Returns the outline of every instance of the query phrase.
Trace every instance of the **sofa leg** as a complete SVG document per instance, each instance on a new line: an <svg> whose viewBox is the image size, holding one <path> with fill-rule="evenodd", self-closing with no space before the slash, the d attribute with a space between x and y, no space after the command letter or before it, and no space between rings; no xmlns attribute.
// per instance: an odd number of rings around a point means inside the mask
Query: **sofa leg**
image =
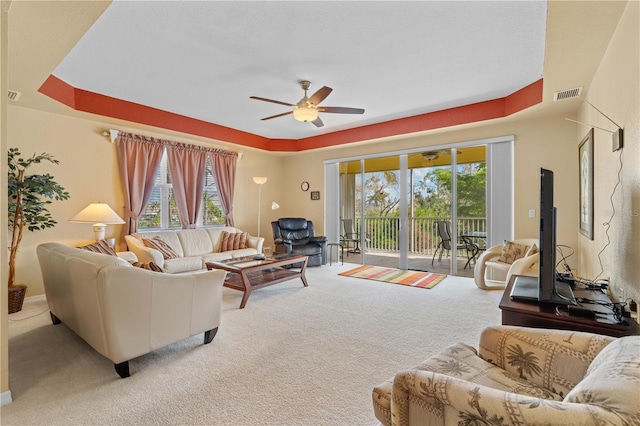
<svg viewBox="0 0 640 426"><path fill-rule="evenodd" d="M208 344L212 341L216 334L218 330L218 327L217 327L213 329L205 332L204 335L204 344Z"/></svg>
<svg viewBox="0 0 640 426"><path fill-rule="evenodd" d="M51 312L50 311L50 316L53 324L56 325L60 324L61 322L61 320Z"/></svg>
<svg viewBox="0 0 640 426"><path fill-rule="evenodd" d="M121 378L125 378L130 377L129 366L128 360L124 362L115 364L114 363L115 369L116 371Z"/></svg>

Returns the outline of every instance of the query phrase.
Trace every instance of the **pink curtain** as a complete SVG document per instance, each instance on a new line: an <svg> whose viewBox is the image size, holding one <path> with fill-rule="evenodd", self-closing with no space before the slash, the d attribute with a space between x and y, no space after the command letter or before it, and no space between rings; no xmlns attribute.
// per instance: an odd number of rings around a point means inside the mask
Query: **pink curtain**
<svg viewBox="0 0 640 426"><path fill-rule="evenodd" d="M209 154L214 170L217 188L219 193L222 208L226 218L226 226L234 226L233 211L233 201L235 185L236 168L237 160L237 153L227 153L220 152Z"/></svg>
<svg viewBox="0 0 640 426"><path fill-rule="evenodd" d="M154 186L155 174L161 159L164 147L162 143L152 138L143 138L136 135L120 132L115 140L117 148L121 180L123 187L125 203L124 210L124 219L127 225L125 231L127 235L137 231L137 220L148 202Z"/></svg>
<svg viewBox="0 0 640 426"><path fill-rule="evenodd" d="M182 228L187 229L196 228L197 217L202 203L202 195L204 187L204 178L206 170L206 164L207 152L194 146L177 143L167 144L167 154L171 175L173 191Z"/></svg>

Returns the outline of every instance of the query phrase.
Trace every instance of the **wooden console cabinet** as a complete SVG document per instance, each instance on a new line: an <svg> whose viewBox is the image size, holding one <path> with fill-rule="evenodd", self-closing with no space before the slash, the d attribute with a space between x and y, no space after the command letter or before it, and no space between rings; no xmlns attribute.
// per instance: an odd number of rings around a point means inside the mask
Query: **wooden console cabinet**
<svg viewBox="0 0 640 426"><path fill-rule="evenodd" d="M630 318L625 318L623 324L617 323L612 314L605 318L600 314L598 319L592 319L581 316L574 316L569 314L562 308L557 310L555 305L551 304L523 302L511 300L510 295L516 276L512 276L505 290L499 306L502 312L502 324L529 327L560 329L589 332L617 337L640 334L640 330L637 322ZM606 302L610 302L609 298L599 290L584 290L574 289L575 298L584 298ZM598 312L609 312L608 308L601 306L589 304L584 306Z"/></svg>

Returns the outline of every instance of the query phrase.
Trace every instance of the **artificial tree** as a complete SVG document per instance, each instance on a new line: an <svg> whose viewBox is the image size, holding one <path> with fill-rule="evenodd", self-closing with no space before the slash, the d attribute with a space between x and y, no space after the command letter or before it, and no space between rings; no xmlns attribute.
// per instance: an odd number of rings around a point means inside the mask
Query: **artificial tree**
<svg viewBox="0 0 640 426"><path fill-rule="evenodd" d="M16 257L25 227L30 231L34 231L52 227L57 224L46 207L55 200L65 200L69 198L69 194L62 186L55 182L50 174L37 174L27 175L26 170L32 165L47 161L59 165L59 161L54 159L52 155L47 153L35 154L29 158L20 158L21 154L18 148L10 148L8 152L8 221L11 238L10 245L8 284L9 298L9 313L16 312L22 309L22 304L26 291L26 285L15 285L15 267Z"/></svg>

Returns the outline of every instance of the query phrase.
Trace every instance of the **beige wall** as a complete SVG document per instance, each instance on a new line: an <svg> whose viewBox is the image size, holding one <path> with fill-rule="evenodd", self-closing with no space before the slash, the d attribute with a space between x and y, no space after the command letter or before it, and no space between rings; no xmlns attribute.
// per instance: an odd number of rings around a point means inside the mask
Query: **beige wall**
<svg viewBox="0 0 640 426"><path fill-rule="evenodd" d="M0 251L0 282L0 341L1 345L0 352L0 392L6 397L5 392L9 391L8 372L8 306L6 302L8 273L6 265L8 265L8 253L4 249ZM7 67L8 45L8 9L10 2L1 1L0 6L0 94L7 94ZM7 142L7 96L0 96L0 156L1 160L0 169L0 188L7 188L7 166L6 162ZM7 225L5 213L0 216L0 247L7 247ZM3 190L0 196L0 211L7 212L7 191Z"/></svg>
<svg viewBox="0 0 640 426"><path fill-rule="evenodd" d="M610 278L614 296L621 297L620 288L624 290L624 295L638 301L640 296L640 106L640 2L629 1L586 96L588 101L624 129L624 149L612 153L610 133L595 128L594 141L594 160L595 164L594 183L594 232L596 238L592 241L579 234L578 243L581 270L588 277ZM579 112L579 121L614 131L615 125L588 104L583 104ZM589 130L589 126L579 126L574 141L579 142ZM608 238L605 223L610 223ZM616 188L620 171L620 185Z"/></svg>
<svg viewBox="0 0 640 426"><path fill-rule="evenodd" d="M539 167L555 170L559 223L558 242L576 247L577 190L575 126L565 120L563 116L485 124L463 129L347 147L284 155L239 148L243 155L238 164L234 213L237 226L255 235L257 231L257 209L258 187L252 180L252 176L266 176L269 180L263 185L261 201L261 235L266 238L266 245L272 244L270 221L287 216L306 217L314 221L319 233L324 233L324 160L367 154L469 141L508 135L515 136L515 237L536 237L538 230L537 218L528 218L528 209L538 209ZM63 241L74 245L89 242L93 239L91 225L67 222L79 211L91 202L101 201L109 204L121 215L123 201L118 173L115 146L100 133L109 126L101 123L17 107L9 107L9 145L20 147L24 155L46 151L60 161L60 165L42 164L34 167L32 172L49 172L72 195L69 200L50 204L50 210L59 224L54 228L25 234L17 263L17 282L29 284L28 296L44 293L36 258L35 247L43 241ZM311 190L321 190L321 201L310 201L310 192L303 192L299 186L304 179L310 183ZM109 225L106 236L119 237L122 226ZM274 212L270 209L271 201L277 201L282 208ZM157 132L153 136L189 141Z"/></svg>
<svg viewBox="0 0 640 426"><path fill-rule="evenodd" d="M400 138L346 147L291 154L273 154L241 147L234 149L244 154L238 165L234 213L237 226L255 235L257 228L257 208L258 186L252 182L252 176L265 176L269 178L262 190L262 207L261 233L271 245L270 221L282 216L302 216L313 220L320 232L324 232L324 201L310 201L309 193L300 191L300 182L306 180L325 197L323 160L475 140L513 134L515 139L515 237L537 236L538 221L528 217L528 209L538 209L539 167L553 169L556 176L556 204L559 210L558 242L576 248L578 254L571 260L580 275L589 277L598 273L597 254L607 244L602 224L611 214L607 202L615 184L618 154L611 153L608 133L596 131L596 196L595 241L588 241L578 233L578 200L577 147L587 129L565 121L566 115L520 120L517 115L506 120L434 132L418 137ZM92 240L90 225L70 224L68 220L91 201L107 202L121 214L122 208L114 146L99 133L110 126L100 122L67 117L11 106L8 110L8 126L0 126L8 131L8 146L20 147L25 154L44 151L52 153L62 164L44 167L71 193L71 200L53 204L51 210L59 225L54 228L26 235L19 257L17 280L29 284L29 296L44 293L35 255L35 246L44 241L60 240L75 243ZM640 195L639 112L638 3L630 1L594 81L587 98L625 128L625 147L623 151L623 181L614 198L617 213L612 223L611 244L603 256L604 275L612 277L614 285L624 287L636 300L640 299L639 276ZM179 141L201 143L206 141L135 126L128 129L119 125L120 129ZM2 303L2 391L8 390L7 369L6 305ZM611 124L585 105L575 119L608 128ZM116 235L121 228L110 225L107 235ZM271 211L270 206L273 199L281 205L281 210ZM2 268L3 294L6 294L6 274ZM6 243L6 226L2 226L2 241ZM3 46L2 57L5 64L6 51Z"/></svg>
<svg viewBox="0 0 640 426"><path fill-rule="evenodd" d="M344 158L366 154L389 152L396 150L442 145L490 138L514 134L515 140L515 238L537 237L539 225L538 218L529 218L528 213L529 209L539 210L539 171L541 166L554 170L556 179L556 204L558 208L558 242L575 248L578 229L575 219L577 215L577 147L575 143L575 126L564 119L566 115L527 120L513 120L499 124L490 123L460 130L453 130L404 139L397 139L366 145L353 146L316 152L302 153L284 159L286 172L294 178L285 180L284 192L288 194L287 205L295 205L297 209L296 214L310 218L319 225L324 223L323 204L309 200L309 193L303 193L299 187L301 181L306 179L310 182L312 189L320 189L323 195L323 160ZM317 226L322 232L323 227Z"/></svg>
<svg viewBox="0 0 640 426"><path fill-rule="evenodd" d="M27 297L44 293L39 269L32 267L38 264L35 249L38 244L47 241L60 241L78 245L91 242L93 235L91 224L68 223L74 215L92 202L107 202L118 214L123 215L123 199L118 170L116 148L109 138L100 134L111 126L103 123L69 117L18 107L10 106L8 117L8 138L10 147L19 147L24 156L45 152L51 153L61 164L42 163L29 169L34 173L50 173L70 194L70 200L52 203L48 208L58 224L53 228L32 232L25 232L17 260L16 281L29 285ZM252 176L265 176L269 179L262 189L262 214L261 235L270 236L269 221L274 219L277 213L270 210L271 202L280 191L282 168L277 166L282 159L277 155L254 150L240 149L243 155L238 164L234 213L236 226L255 235L257 231L257 209L258 187L252 180ZM203 141L175 137L145 129L142 133L151 136L199 144ZM107 237L120 237L123 225L108 225ZM119 238L120 248L124 250L123 239ZM137 130L118 127L127 132Z"/></svg>

